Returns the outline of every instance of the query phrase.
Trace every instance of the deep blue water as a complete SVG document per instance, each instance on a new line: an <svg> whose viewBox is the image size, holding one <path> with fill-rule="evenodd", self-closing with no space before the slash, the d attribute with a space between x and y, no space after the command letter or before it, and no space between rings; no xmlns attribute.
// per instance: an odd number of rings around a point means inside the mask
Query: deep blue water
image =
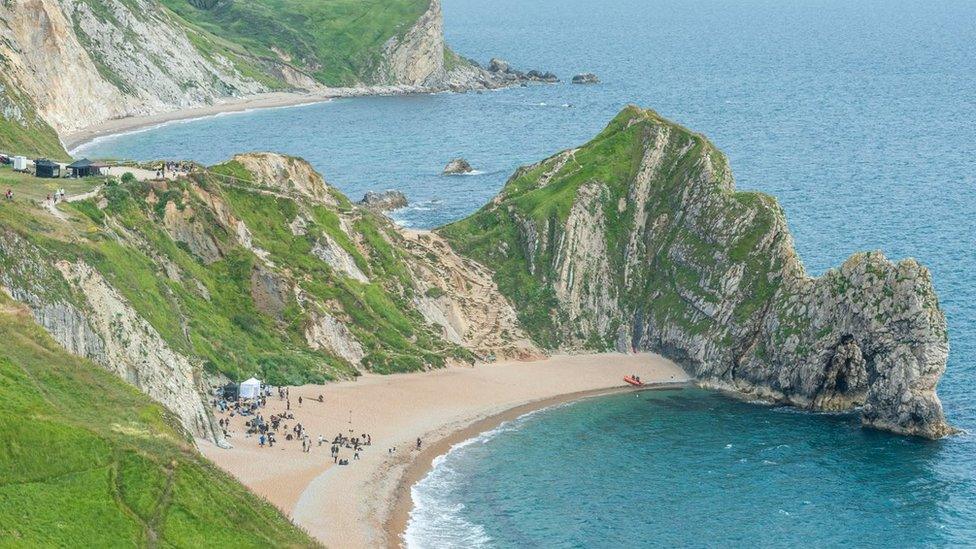
<svg viewBox="0 0 976 549"><path fill-rule="evenodd" d="M334 184L355 198L370 189L401 188L414 203L395 215L404 224L430 228L471 213L495 194L516 166L535 161L594 136L627 102L646 106L709 136L729 157L740 187L772 193L783 204L807 270L818 274L860 249L882 249L890 258L915 257L930 267L950 326L951 358L940 391L950 422L976 431L976 312L976 119L976 2L705 0L443 0L447 39L459 53L484 61L498 55L521 67L552 70L567 79L577 72L595 71L605 82L596 86L535 86L488 93L345 100L324 104L211 118L103 140L80 151L84 154L144 159L190 157L209 164L241 151L274 150L306 157ZM610 399L605 406L588 403L535 416L521 428L546 431L520 452L511 452L523 430L508 431L451 455L464 467L443 502L464 503L461 515L498 544L582 546L664 541L689 545L745 543L834 545L846 540L859 545L976 545L976 440L969 434L929 444L860 430L848 419L787 413L688 392L677 398L686 404ZM445 178L437 174L454 155L469 158L481 175ZM603 463L617 471L653 472L661 479L634 484L600 473ZM526 477L570 474L585 488L562 483L559 495ZM763 448L782 445L772 465L761 467ZM569 501L588 512L570 525ZM600 425L598 432L578 431L580 425Z"/></svg>

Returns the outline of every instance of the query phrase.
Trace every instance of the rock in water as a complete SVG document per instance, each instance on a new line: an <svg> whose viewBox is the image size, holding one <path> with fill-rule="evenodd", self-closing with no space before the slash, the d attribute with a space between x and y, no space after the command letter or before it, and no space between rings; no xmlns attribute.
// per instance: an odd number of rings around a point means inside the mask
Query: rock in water
<svg viewBox="0 0 976 549"><path fill-rule="evenodd" d="M503 73L507 73L512 71L510 65L507 61L500 59L496 58L492 58L489 62L488 69L490 72Z"/></svg>
<svg viewBox="0 0 976 549"><path fill-rule="evenodd" d="M572 79L572 84L596 84L600 82L599 78L595 74L591 73L584 73L575 75Z"/></svg>
<svg viewBox="0 0 976 549"><path fill-rule="evenodd" d="M384 212L405 207L409 204L406 197L402 192L395 190L387 190L382 192L368 191L359 204L365 207L378 212Z"/></svg>
<svg viewBox="0 0 976 549"><path fill-rule="evenodd" d="M464 158L457 158L450 161L445 167L443 171L443 175L458 175L470 173L474 171L473 167Z"/></svg>
<svg viewBox="0 0 976 549"><path fill-rule="evenodd" d="M533 340L549 349L653 350L672 358L707 387L728 389L757 398L813 410L859 410L864 425L904 434L938 438L954 431L946 422L935 388L946 367L948 351L947 325L927 269L910 259L892 263L879 252L859 253L819 277L809 277L796 253L784 214L774 198L757 192L737 192L727 160L707 139L646 110L628 106L591 142L517 171L494 201L471 217L438 230L462 253L495 270L496 284L518 307Z"/></svg>
<svg viewBox="0 0 976 549"><path fill-rule="evenodd" d="M552 83L560 82L558 78L553 72L545 71L531 70L527 72L518 71L512 67L507 61L493 57L488 64L488 72L497 78L501 78L510 82L524 83L529 82Z"/></svg>
<svg viewBox="0 0 976 549"><path fill-rule="evenodd" d="M555 83L559 81L558 77L553 73L548 71L544 72L536 70L530 70L525 76L526 79L532 81L550 83Z"/></svg>

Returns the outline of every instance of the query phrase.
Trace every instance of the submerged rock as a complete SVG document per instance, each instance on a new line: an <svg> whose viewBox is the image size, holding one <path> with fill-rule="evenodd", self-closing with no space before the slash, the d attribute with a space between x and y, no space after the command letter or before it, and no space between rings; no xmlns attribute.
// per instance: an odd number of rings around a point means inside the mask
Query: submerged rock
<svg viewBox="0 0 976 549"><path fill-rule="evenodd" d="M572 79L572 84L596 84L600 82L599 78L595 74L591 73L583 73L575 75Z"/></svg>
<svg viewBox="0 0 976 549"><path fill-rule="evenodd" d="M470 173L474 171L473 167L471 166L469 162L462 158L455 158L446 165L443 171L443 175L458 175Z"/></svg>
<svg viewBox="0 0 976 549"><path fill-rule="evenodd" d="M374 211L380 212L384 212L401 208L406 207L408 203L407 197L401 192L397 190L388 190L380 192L368 191L359 204Z"/></svg>

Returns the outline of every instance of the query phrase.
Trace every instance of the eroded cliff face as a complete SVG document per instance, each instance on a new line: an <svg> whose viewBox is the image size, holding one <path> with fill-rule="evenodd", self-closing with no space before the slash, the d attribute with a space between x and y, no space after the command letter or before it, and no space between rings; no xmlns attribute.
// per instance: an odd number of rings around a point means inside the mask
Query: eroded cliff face
<svg viewBox="0 0 976 549"><path fill-rule="evenodd" d="M388 73L388 78L391 83L399 83L412 86L439 85L444 81L446 74L444 65L445 47L443 33L443 19L439 0L431 0L429 8L413 26L401 36L391 38L384 46L385 69Z"/></svg>
<svg viewBox="0 0 976 549"><path fill-rule="evenodd" d="M124 298L92 267L81 261L71 262L53 257L43 249L24 239L14 231L3 229L0 241L0 289L15 299L27 305L36 322L70 353L89 359L119 376L171 410L190 434L224 444L222 433L216 428L202 396L204 388L198 377L199 371L187 357L173 350L150 323L140 316Z"/></svg>
<svg viewBox="0 0 976 549"><path fill-rule="evenodd" d="M511 303L497 291L489 272L474 261L457 256L439 236L402 231L384 216L351 203L302 160L277 154L252 153L209 168L203 167L178 180L110 184L92 198L62 204L55 210L19 200L0 209L0 287L30 309L35 319L68 351L91 359L168 407L192 434L221 441L204 403L208 380L256 376L275 384L298 384L350 378L368 371L387 373L432 369L450 364L540 355L519 326Z"/></svg>
<svg viewBox="0 0 976 549"><path fill-rule="evenodd" d="M447 50L443 36L443 21L439 0L433 0L416 21L391 21L387 24L408 29L389 38L379 51L343 51L336 36L336 51L319 52L335 65L367 65L357 69L361 79L343 85L343 89L330 89L328 80L316 76L316 66L304 66L271 44L267 54L252 53L248 45L209 33L206 25L197 25L176 15L157 0L12 0L0 3L0 66L9 82L31 100L39 116L62 136L114 118L149 115L273 91L293 91L332 95L368 93L370 89L386 93L501 87L511 84ZM326 39L318 34L331 26L304 28L300 26L292 31L314 42ZM315 7L317 16L329 17L327 8ZM19 142L6 148L31 151ZM395 28L370 30L362 32L394 32ZM0 85L0 102L6 92Z"/></svg>
<svg viewBox="0 0 976 549"><path fill-rule="evenodd" d="M518 315L535 340L551 348L582 349L655 350L673 358L705 384L814 410L860 410L864 424L895 432L936 438L950 433L934 388L945 369L948 350L946 324L927 270L911 260L892 263L879 253L858 254L819 278L808 277L796 255L782 210L770 196L736 191L726 160L707 140L648 111L629 106L593 142L518 171L495 200L472 217L439 230L460 251L495 269L500 290L521 307Z"/></svg>
<svg viewBox="0 0 976 549"><path fill-rule="evenodd" d="M11 78L33 99L44 119L60 133L71 132L108 119L154 113L212 102L221 97L259 93L267 90L266 86L241 75L230 60L216 56L207 59L193 46L186 32L153 0L14 0L0 4L0 56L6 59Z"/></svg>

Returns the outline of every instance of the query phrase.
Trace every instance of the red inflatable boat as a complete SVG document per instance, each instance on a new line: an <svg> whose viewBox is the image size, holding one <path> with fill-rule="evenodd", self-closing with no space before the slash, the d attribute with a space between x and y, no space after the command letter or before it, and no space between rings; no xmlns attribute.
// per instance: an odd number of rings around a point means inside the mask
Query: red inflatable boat
<svg viewBox="0 0 976 549"><path fill-rule="evenodd" d="M626 376L622 379L627 383L634 386L640 387L646 385L641 381L632 376Z"/></svg>

